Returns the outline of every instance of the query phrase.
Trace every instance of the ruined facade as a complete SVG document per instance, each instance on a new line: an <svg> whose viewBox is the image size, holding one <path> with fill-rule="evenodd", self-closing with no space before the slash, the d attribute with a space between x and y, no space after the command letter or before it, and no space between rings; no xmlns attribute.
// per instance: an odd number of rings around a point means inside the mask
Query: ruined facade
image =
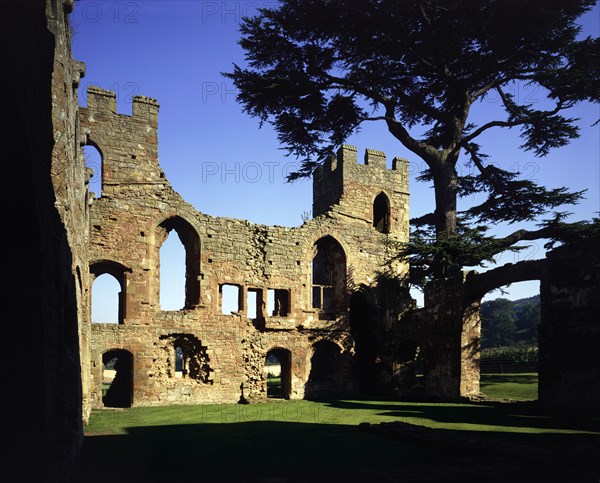
<svg viewBox="0 0 600 483"><path fill-rule="evenodd" d="M131 115L117 114L115 93L90 86L87 107L80 109L81 124L89 142L102 154L102 193L90 205L90 279L109 273L120 283L119 324L93 323L91 327L91 398L95 407L115 404L107 394L103 401L101 384L104 364L121 350L123 365L116 373L130 385L117 406L249 401L266 399L265 360L271 353L282 363L282 397L294 399L330 395L357 395L360 391L361 379L376 374L377 340L391 327L391 319L386 318L376 286L387 256L386 240L408 240L408 183L407 162L396 158L388 170L384 153L366 149L363 163L359 163L356 148L347 145L314 175L313 218L297 228L271 227L233 219L211 217L194 209L173 190L157 162L158 102L145 97L134 97ZM160 309L160 247L171 232L176 232L186 251L185 306L175 312ZM237 291L238 306L230 315L222 313L223 291Z"/></svg>
<svg viewBox="0 0 600 483"><path fill-rule="evenodd" d="M10 438L0 479L24 481L68 481L77 461L83 435L82 426L93 407L265 400L267 391L264 367L268 355L278 359L281 369L281 398L304 398L371 393L396 386L400 397L412 394L416 357L425 359L424 394L447 400L478 393L478 299L497 285L471 287L469 280L444 296L463 298L463 313L446 313L454 305L442 299L433 285L427 291L424 309L411 310L406 288L398 280L407 268L399 265L393 274L385 273L386 240L402 241L408 238L408 180L405 160L395 159L388 170L383 152L367 150L364 163L357 163L357 149L347 145L314 175L313 219L296 228L271 227L201 214L174 192L159 167L157 153L158 103L150 98L134 98L132 115L117 114L114 93L91 88L87 108L79 108L76 89L85 67L72 59L68 15L74 5L71 0L31 0L6 4L7 64L12 74L4 76L5 108L12 118L4 130L5 178L19 187L5 199L5 226L14 229L4 263L11 284L5 295L5 367L19 367L4 372L5 401L11 409L3 430ZM598 239L556 248L545 260L529 261L529 274L517 273L516 265L503 267L503 284L522 280L541 279L542 321L540 328L540 402L548 408L594 412L600 405L599 325L600 255ZM186 305L176 312L159 310L160 246L174 230L186 248ZM120 283L119 324L92 324L90 302L94 279L108 273ZM82 145L94 145L102 152L103 189L100 197L90 196ZM222 297L226 288L238 292L238 306L232 315L222 314ZM108 392L102 396L102 366L112 360L117 374Z"/></svg>

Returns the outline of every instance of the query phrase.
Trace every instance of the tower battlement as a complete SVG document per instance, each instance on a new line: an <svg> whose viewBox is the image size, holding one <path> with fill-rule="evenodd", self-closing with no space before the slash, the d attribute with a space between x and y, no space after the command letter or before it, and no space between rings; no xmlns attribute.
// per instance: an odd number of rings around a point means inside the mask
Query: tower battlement
<svg viewBox="0 0 600 483"><path fill-rule="evenodd" d="M358 151L355 145L344 144L338 151L336 155L326 160L323 165L317 168L315 175L322 175L329 171L335 171L339 166L343 168L343 166L352 165L370 166L370 167L384 170L388 170L387 165L387 157L384 151L366 148L363 157L363 163L358 163ZM394 157L392 163L390 171L403 171L404 165L409 161L403 158Z"/></svg>
<svg viewBox="0 0 600 483"><path fill-rule="evenodd" d="M391 168L387 168L387 157L385 152L369 148L365 149L363 157L363 163L358 163L358 149L352 145L343 145L338 151L336 155L327 160L315 170L313 178L313 215L318 216L334 208L344 213L366 221L373 221L373 204L376 197L383 193L396 214L400 212L408 214L408 163L406 159L396 157L392 159ZM401 227L399 222L395 227Z"/></svg>
<svg viewBox="0 0 600 483"><path fill-rule="evenodd" d="M81 108L81 126L87 134L86 143L97 147L102 155L102 195L111 195L120 190L126 190L137 184L164 182L158 161L158 122L159 102L153 98L135 95L132 99L132 110L130 115L117 113L117 100L115 92L90 85L87 90L87 108Z"/></svg>
<svg viewBox="0 0 600 483"><path fill-rule="evenodd" d="M88 105L87 109L98 113L111 114L117 114L116 103L116 93L111 90L107 90L94 86L88 86L87 91L87 99ZM159 104L157 100L146 96L134 96L132 99L132 115L120 114L122 116L132 117L149 120L157 122L158 118Z"/></svg>

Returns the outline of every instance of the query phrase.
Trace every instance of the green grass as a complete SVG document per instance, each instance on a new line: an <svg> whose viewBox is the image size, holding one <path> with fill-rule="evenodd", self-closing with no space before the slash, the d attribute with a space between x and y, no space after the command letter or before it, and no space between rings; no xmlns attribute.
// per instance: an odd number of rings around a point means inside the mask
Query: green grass
<svg viewBox="0 0 600 483"><path fill-rule="evenodd" d="M305 401L307 400L287 401L282 400L250 405L226 404L169 406L163 407L142 407L123 410L108 410L94 411L86 430L88 434L100 433L127 434L132 427L162 426L176 424L182 425L251 423L265 421L281 423L356 425L365 422L374 424L399 420L408 423L435 428L463 430L540 433L547 432L580 432L580 427L561 427L551 416L533 415L527 406L490 404L422 403L393 401L337 400L325 402ZM520 374L486 374L481 376L481 387L484 394L495 399L509 399L515 401L534 401L537 397L537 373ZM274 385L281 384L278 378L267 380Z"/></svg>
<svg viewBox="0 0 600 483"><path fill-rule="evenodd" d="M517 373L515 374L481 374L481 392L487 396L493 398L508 399L520 401L537 400L538 382L538 377L537 373Z"/></svg>
<svg viewBox="0 0 600 483"><path fill-rule="evenodd" d="M267 377L267 393L269 398L281 398L282 394L281 377Z"/></svg>
<svg viewBox="0 0 600 483"><path fill-rule="evenodd" d="M249 405L230 404L154 407L94 411L86 431L81 472L86 474L85 481L105 481L106 474L94 470L100 460L110 466L112 481L279 481L357 481L386 481L386 474L392 482L415 471L417 482L420 472L429 472L446 465L456 470L456 461L466 461L460 449L428 447L407 441L388 440L359 430L357 424L398 421L435 428L444 428L506 441L524 441L536 447L550 443L561 449L565 441L600 441L600 423L599 419L567 420L542 414L533 402L509 403L490 402L464 404L358 400L306 401L272 401ZM484 375L483 384L487 394L502 397L526 398L535 393L536 374ZM514 476L502 473L503 481L515 481ZM488 466L497 464L486 460ZM113 474L123 478L114 480Z"/></svg>
<svg viewBox="0 0 600 483"><path fill-rule="evenodd" d="M230 425L263 422L321 425L354 426L364 422L373 423L398 421L435 428L441 428L457 430L531 433L571 433L588 432L580 423L570 425L564 421L532 412L528 407L492 404L424 403L391 401L341 400L322 402L300 400L296 401L282 401L247 405L229 404L130 408L132 409L94 411L90 423L86 428L86 434L129 434L132 428L169 426L174 424L181 425Z"/></svg>

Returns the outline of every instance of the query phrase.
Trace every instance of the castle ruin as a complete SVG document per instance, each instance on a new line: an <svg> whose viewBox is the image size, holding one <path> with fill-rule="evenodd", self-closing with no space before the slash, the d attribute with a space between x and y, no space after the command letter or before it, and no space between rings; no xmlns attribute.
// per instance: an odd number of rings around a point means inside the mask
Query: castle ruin
<svg viewBox="0 0 600 483"><path fill-rule="evenodd" d="M410 382L417 349L426 357L425 394L449 401L478 393L478 300L498 284L472 286L470 275L452 296L462 298L464 311L446 325L446 300L441 300L434 285L427 289L424 309L414 310L405 286L396 282L408 268L399 264L393 273L386 273L387 240L404 241L408 236L408 180L405 160L396 159L389 170L384 153L367 149L364 163L359 163L357 149L347 146L314 174L313 219L296 228L270 227L198 213L171 188L159 167L157 154L158 102L141 96L134 99L132 115L117 114L112 92L92 88L88 93L88 108L80 108L76 92L86 67L72 58L69 19L74 0L30 0L7 3L7 75L3 76L6 110L11 120L4 130L5 179L19 187L7 196L4 225L12 230L5 259L10 285L6 292L5 367L15 368L4 373L5 399L10 410L4 429L10 437L1 479L28 481L65 481L73 474L83 439L83 426L93 407L261 401L267 397L265 361L271 354L281 362L283 398L330 397L391 390L399 379ZM508 264L502 272L502 284L532 279L541 281L542 319L540 327L540 404L563 411L596 411L600 403L600 363L597 348L600 343L600 256L597 239L563 246L550 252L546 259L529 262L527 273ZM160 245L175 230L186 249L186 305L176 312L159 310ZM103 273L112 275L121 286L119 324L91 324L92 282ZM102 155L104 184L100 198L91 198L82 148L88 143L97 146ZM109 358L119 360L114 391L102 397L102 368ZM222 294L227 288L238 294L237 310L228 315L222 313Z"/></svg>
<svg viewBox="0 0 600 483"><path fill-rule="evenodd" d="M377 287L388 256L387 240L404 241L408 240L409 206L407 161L395 158L388 170L384 153L367 148L361 164L355 146L346 146L314 175L313 218L297 228L271 227L228 218L217 218L198 212L173 190L158 163L158 102L146 97L133 97L132 115L117 114L115 93L90 86L87 107L80 109L81 129L86 143L95 146L102 155L102 196L90 198L89 219L90 288L94 278L107 273L116 278L120 285L119 324L91 323L91 399L93 407L103 407L101 387L103 364L115 356L122 363L117 375L130 387L117 405L153 405L253 401L267 398L265 360L272 354L282 363L282 397L291 398L359 395L374 377L383 385L391 373L376 366L382 365L381 342L394 323ZM160 248L170 232L176 232L186 251L185 306L176 312L160 309ZM238 303L232 314L223 314L223 291L232 289ZM407 267L398 265L396 275L400 278ZM399 310L405 301L397 293ZM177 352L181 360L176 368Z"/></svg>

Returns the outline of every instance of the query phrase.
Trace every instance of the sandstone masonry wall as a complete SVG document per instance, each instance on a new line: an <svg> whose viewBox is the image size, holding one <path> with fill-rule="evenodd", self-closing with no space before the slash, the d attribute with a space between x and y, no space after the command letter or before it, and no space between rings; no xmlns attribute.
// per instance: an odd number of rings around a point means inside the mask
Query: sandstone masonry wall
<svg viewBox="0 0 600 483"><path fill-rule="evenodd" d="M296 228L258 225L242 220L217 218L198 212L172 189L157 161L158 103L150 98L134 97L132 115L117 114L114 93L93 87L88 89L88 108L81 108L81 121L89 142L102 152L102 195L93 201L90 212L90 262L92 277L105 273L113 274L122 282L123 304L121 325L92 323L92 400L95 407L102 407L102 358L109 350L124 349L134 355L133 380L133 405L145 405L238 402L242 396L250 400L266 398L265 358L272 349L288 350L291 358L289 398L305 397L315 345L322 338L337 345L341 367L347 368L337 377L336 390L350 395L358 392L351 365L354 344L348 323L349 296L361 287L373 290L386 257L385 239L406 240L408 236L408 181L405 161L395 159L393 169L387 169L383 153L367 150L365 165L356 163L356 147L344 146L335 160L335 169L325 165L315 182L315 218ZM177 232L186 249L186 304L180 311L160 310L160 247L172 229ZM313 261L319 240L327 240L341 249L345 262L336 271L338 288L333 287L335 310L313 308ZM175 377L174 346L182 337L200 341L209 370L201 378ZM224 283L239 286L239 310L230 316L221 314L221 287ZM374 199L383 192L389 206L383 216L388 224L384 234L373 226ZM267 293L270 288L282 291L287 314L266 314ZM259 314L255 319L248 318L247 292L258 293ZM375 299L372 310L380 310ZM315 394L316 382L308 392Z"/></svg>

